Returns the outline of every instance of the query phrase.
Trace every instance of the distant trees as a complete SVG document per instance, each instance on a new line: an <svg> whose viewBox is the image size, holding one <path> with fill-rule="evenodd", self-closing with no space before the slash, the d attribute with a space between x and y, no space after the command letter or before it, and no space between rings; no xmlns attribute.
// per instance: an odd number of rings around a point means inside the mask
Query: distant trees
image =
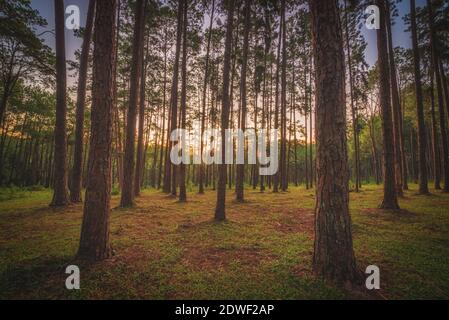
<svg viewBox="0 0 449 320"><path fill-rule="evenodd" d="M348 190L360 191L363 183L384 183L384 198L380 208L399 209L398 197L408 186L407 181L419 182L419 193L428 194L428 181L434 180L434 189L449 189L448 88L447 2L429 1L420 9L412 0L410 17L403 13L411 26L412 48L395 47L393 27L397 9L393 1L377 0L381 12L381 29L377 31L378 62L370 67L365 56L369 47L359 25L365 9L360 1L310 1L310 7L296 1L145 1L113 1L115 9L91 0L79 58L78 79L75 103L67 93L63 1L56 1L56 63L51 49L44 44L35 28L45 26L45 22L26 0L5 0L0 7L0 185L54 187L53 205L62 206L69 204L67 184L70 183L70 201L80 203L82 187L87 187L81 255L107 257L110 251L106 234L111 189L120 196L120 206L130 207L142 188L155 187L186 202L189 189L198 188L198 192L216 191L215 220L226 219L226 188L235 188L236 201L245 201L245 183L262 192L287 191L291 184L317 189L317 238L315 243L314 270L325 277L344 282L356 280L348 207ZM170 134L178 128L199 130L202 134L208 129L220 130L220 137L201 141L201 154L220 155L224 163L226 154L219 147L225 139L224 130L237 127L244 130L279 130L279 170L274 176L260 176L257 164L173 164L169 156L175 143ZM96 38L93 74L92 111L87 103L89 55L92 37ZM113 36L111 24L100 26L94 17L114 23ZM56 91L48 85L56 74ZM112 101L101 102L100 97L111 94ZM337 248L329 240L332 236L342 244ZM71 178L67 179L67 165L73 168ZM101 140L100 129L105 131L105 140ZM113 80L112 85L107 77L111 71ZM245 139L244 150L248 152L248 143ZM97 7L107 12L94 12Z"/></svg>
<svg viewBox="0 0 449 320"><path fill-rule="evenodd" d="M113 108L114 104L113 97L116 50L116 30L117 0L109 1L96 1L96 7L93 62L92 115L88 171L88 176L84 208L84 212L78 254L80 258L96 261L105 259L113 255L109 236L110 201L111 193L112 143Z"/></svg>

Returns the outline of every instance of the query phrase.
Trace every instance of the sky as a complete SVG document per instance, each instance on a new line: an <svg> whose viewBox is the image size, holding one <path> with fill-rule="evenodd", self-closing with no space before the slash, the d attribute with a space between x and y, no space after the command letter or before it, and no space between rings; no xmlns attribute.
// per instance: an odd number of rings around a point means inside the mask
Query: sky
<svg viewBox="0 0 449 320"><path fill-rule="evenodd" d="M406 27L402 18L404 16L409 13L409 5L410 1L406 0L402 0L398 5L399 16L395 19L395 23L393 27L393 36L394 46L401 46L407 48L411 47L411 38L409 33L405 31ZM54 0L31 0L32 7L38 10L48 23L47 29L54 30ZM377 59L377 55L376 34L375 30L370 30L363 27L362 32L368 44L366 55L366 59L369 65L374 65ZM81 47L82 41L73 35L73 31L66 29L66 51L67 59L74 60L75 58L74 53ZM81 25L84 26L86 21L88 2L87 0L66 0L64 5L76 5L80 8L81 18ZM53 48L54 46L54 37L51 33L47 33L44 37L48 45ZM416 7L425 6L425 0L416 0Z"/></svg>

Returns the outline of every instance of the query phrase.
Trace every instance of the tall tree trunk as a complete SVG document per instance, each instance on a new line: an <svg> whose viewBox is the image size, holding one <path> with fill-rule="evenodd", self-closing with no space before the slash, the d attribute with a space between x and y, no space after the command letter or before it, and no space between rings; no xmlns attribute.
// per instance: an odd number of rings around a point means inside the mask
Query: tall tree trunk
<svg viewBox="0 0 449 320"><path fill-rule="evenodd" d="M279 85L279 81L281 65L281 51L282 41L283 25L280 20L279 27L278 40L276 68L276 72L275 99L275 110L274 128L277 132L279 128ZM273 181L273 192L275 193L279 192L279 178L280 176L279 171L274 174ZM279 14L282 15L282 13Z"/></svg>
<svg viewBox="0 0 449 320"><path fill-rule="evenodd" d="M241 107L240 125L240 129L246 130L247 106L247 66L248 62L249 40L249 35L251 27L251 0L245 0L244 13L244 33L242 59L240 91ZM236 200L240 202L244 202L244 183L245 175L244 164L237 164L236 189ZM245 144L243 141L243 149Z"/></svg>
<svg viewBox="0 0 449 320"><path fill-rule="evenodd" d="M167 35L165 35L164 46L164 74L163 93L163 97L162 126L162 135L160 152L159 169L157 187L159 190L162 183L162 175L164 155L164 151L166 120L166 102L167 80L167 53L168 49L167 42Z"/></svg>
<svg viewBox="0 0 449 320"><path fill-rule="evenodd" d="M109 226L111 186L112 140L112 129L114 98L114 74L116 54L115 43L117 0L96 1L95 31L94 40L95 46L93 56L94 61L93 72L92 105L92 118L87 185L85 197L84 211L78 256L90 260L102 260L110 257L112 253L109 235Z"/></svg>
<svg viewBox="0 0 449 320"><path fill-rule="evenodd" d="M171 162L170 157L170 151L173 145L173 144L170 140L170 133L177 129L178 117L177 119L178 111L178 93L179 71L179 61L182 41L183 21L183 2L179 0L178 4L177 21L177 35L175 57L174 65L173 70L173 77L172 82L170 104L171 115L170 124L171 122L170 129L168 135L169 147L167 151L166 164L166 169L164 181L164 192L170 193L175 196L177 187L176 182L176 171Z"/></svg>
<svg viewBox="0 0 449 320"><path fill-rule="evenodd" d="M286 27L286 5L285 0L281 0L281 14L282 34L282 62L281 83L282 87L281 92L281 152L281 190L286 192L287 188L287 158L286 151L287 153L286 144L286 133L287 129L286 126L287 92L287 78L286 80L287 72L286 68L287 68Z"/></svg>
<svg viewBox="0 0 449 320"><path fill-rule="evenodd" d="M358 273L353 249L351 223L349 212L349 184L347 151L345 93L345 73L343 43L343 39L339 16L337 1L321 0L309 1L312 15L312 32L314 56L316 64L316 118L317 170L316 217L315 223L316 231L313 260L313 268L316 273L332 281L339 283L355 283L358 279Z"/></svg>
<svg viewBox="0 0 449 320"><path fill-rule="evenodd" d="M437 190L441 190L441 164L440 149L440 145L437 126L436 113L435 108L434 85L433 69L432 62L429 71L430 83L429 90L431 102L431 113L432 135L433 162L434 176L434 188Z"/></svg>
<svg viewBox="0 0 449 320"><path fill-rule="evenodd" d="M84 139L84 119L85 107L86 93L87 75L89 63L89 55L91 43L93 26L95 11L95 0L90 0L83 42L80 59L79 77L77 93L75 137L72 177L70 192L70 200L75 203L82 201L81 193L82 185L82 168Z"/></svg>
<svg viewBox="0 0 449 320"><path fill-rule="evenodd" d="M221 153L222 163L218 165L219 176L217 190L217 200L215 214L215 220L220 221L225 220L226 217L225 212L226 188L227 166L225 163L226 147L226 130L229 126L229 119L230 99L229 95L230 79L231 55L232 48L233 26L235 4L235 0L229 0L227 11L227 22L225 44L223 72L222 108L221 113Z"/></svg>
<svg viewBox="0 0 449 320"><path fill-rule="evenodd" d="M394 166L394 136L391 104L390 91L390 79L387 42L387 36L385 18L386 13L385 4L385 0L377 0L377 4L380 9L380 29L377 30L377 38L378 56L380 108L381 108L382 120L383 146L383 150L384 188L384 196L383 201L380 207L384 209L399 209L397 197L396 180Z"/></svg>
<svg viewBox="0 0 449 320"><path fill-rule="evenodd" d="M120 207L128 207L133 205L134 201L134 181L135 159L135 142L137 107L139 99L139 93L140 89L139 82L141 76L142 68L141 57L143 52L142 48L144 40L145 10L146 0L137 0L135 4L135 11L136 15L135 19L132 50L131 73L130 80L129 103L127 116L126 135L125 153L124 158L124 173Z"/></svg>
<svg viewBox="0 0 449 320"><path fill-rule="evenodd" d="M210 18L209 31L207 41L206 57L205 66L205 70L203 86L202 97L201 125L201 137L202 137L205 130L206 106L207 87L209 75L210 48L211 47L212 31L215 9L215 0L212 0L212 6ZM202 194L204 193L204 176L205 166L202 164L200 164L199 169L199 193ZM204 149L204 142L201 138L201 157L202 157Z"/></svg>
<svg viewBox="0 0 449 320"><path fill-rule="evenodd" d="M428 185L426 155L427 146L426 143L426 128L424 115L424 111L422 89L421 79L420 60L417 32L416 21L416 17L415 0L410 0L411 16L411 21L412 41L413 47L414 69L415 88L418 129L418 138L419 160L419 194L429 194Z"/></svg>
<svg viewBox="0 0 449 320"><path fill-rule="evenodd" d="M54 168L55 172L54 183L54 192L51 206L65 206L69 204L67 165L67 123L66 80L65 34L64 16L65 18L64 0L55 0L55 21L56 43L56 121L54 135L55 146L54 159Z"/></svg>
<svg viewBox="0 0 449 320"><path fill-rule="evenodd" d="M403 152L401 126L400 124L401 120L401 111L396 71L396 67L394 57L394 52L391 28L391 16L389 0L385 0L385 14L388 43L388 48L390 80L392 104L393 116L394 151L395 158L394 159L394 163L396 183L396 188L398 196L403 196L402 167L402 160Z"/></svg>
<svg viewBox="0 0 449 320"><path fill-rule="evenodd" d="M141 186L142 181L143 177L144 159L144 136L145 114L145 89L146 81L147 63L143 53L144 53L144 48L142 44L141 51L141 60L142 70L140 80L140 93L139 104L138 127L138 137L136 159L136 165L134 179L134 196L140 196ZM147 42L146 54L144 54L148 57L149 44Z"/></svg>
<svg viewBox="0 0 449 320"><path fill-rule="evenodd" d="M181 71L182 75L181 94L181 128L186 129L187 95L187 53L188 49L187 38L187 32L188 22L187 20L188 0L184 0L183 19L183 51ZM187 201L186 180L186 165L182 162L179 167L179 201L183 202Z"/></svg>
<svg viewBox="0 0 449 320"><path fill-rule="evenodd" d="M355 192L359 192L360 178L359 156L359 152L357 140L358 134L358 121L356 114L356 110L354 102L353 87L354 89L352 70L352 61L350 44L349 33L349 25L348 16L347 0L345 0L344 4L345 14L345 27L346 47L348 67L349 81L350 96L351 110L352 123L353 133L354 152L355 174Z"/></svg>
<svg viewBox="0 0 449 320"><path fill-rule="evenodd" d="M443 192L449 192L449 149L447 131L447 122L444 105L442 84L441 74L439 66L439 60L438 49L436 46L434 24L434 14L431 1L427 0L428 9L429 15L429 20L430 44L432 56L432 62L436 85L437 89L437 93L439 110L440 125L442 140L442 150L444 179L444 183Z"/></svg>

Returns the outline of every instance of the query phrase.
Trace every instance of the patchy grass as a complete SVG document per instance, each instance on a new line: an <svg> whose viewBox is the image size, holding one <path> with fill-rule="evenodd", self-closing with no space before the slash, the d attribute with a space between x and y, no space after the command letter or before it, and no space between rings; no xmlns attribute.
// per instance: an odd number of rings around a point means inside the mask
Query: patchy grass
<svg viewBox="0 0 449 320"><path fill-rule="evenodd" d="M65 267L72 263L78 244L82 214L82 205L73 205L65 209L48 208L52 193L48 190L28 191L0 203L0 298L65 299L325 299L351 298L351 294L342 291L316 278L311 271L314 230L314 191L291 187L288 193L273 194L269 191L262 193L246 189L247 200L243 205L234 201L232 192L228 192L227 207L227 222L213 223L215 193L209 190L205 195L189 194L189 203L183 203L153 190L145 190L133 209L113 209L111 221L111 237L115 254L112 259L93 265L81 264L81 291L65 290ZM376 209L383 195L379 186L367 185L359 194L351 193L351 208L356 256L361 270L372 264L379 266L381 271L381 296L387 299L449 299L449 196L435 191L432 196L418 196L414 184L401 201L402 211L389 212ZM113 196L113 206L117 206L119 197Z"/></svg>

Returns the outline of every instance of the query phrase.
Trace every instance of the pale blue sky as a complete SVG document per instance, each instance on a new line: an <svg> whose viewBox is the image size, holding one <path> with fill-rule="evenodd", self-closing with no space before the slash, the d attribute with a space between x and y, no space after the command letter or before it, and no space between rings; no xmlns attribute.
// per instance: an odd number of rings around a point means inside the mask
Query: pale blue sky
<svg viewBox="0 0 449 320"><path fill-rule="evenodd" d="M409 13L410 0L404 0L398 4L399 15L396 19L393 28L393 35L394 45L397 46L410 47L411 43L410 34L405 32L406 27L404 25L402 17ZM48 25L48 29L54 29L54 0L32 0L32 6L40 12L43 17L47 19ZM368 43L368 47L366 53L367 62L372 65L376 62L377 56L376 35L375 30L369 30L364 27L363 33ZM68 30L66 32L66 50L68 59L74 59L74 52L81 47L81 40L73 36L73 32ZM81 12L81 25L84 25L87 13L88 0L66 0L64 5L78 5ZM48 44L52 47L54 46L54 37L50 34L46 34L45 38ZM425 0L417 0L416 3L417 7L424 6L425 4Z"/></svg>

